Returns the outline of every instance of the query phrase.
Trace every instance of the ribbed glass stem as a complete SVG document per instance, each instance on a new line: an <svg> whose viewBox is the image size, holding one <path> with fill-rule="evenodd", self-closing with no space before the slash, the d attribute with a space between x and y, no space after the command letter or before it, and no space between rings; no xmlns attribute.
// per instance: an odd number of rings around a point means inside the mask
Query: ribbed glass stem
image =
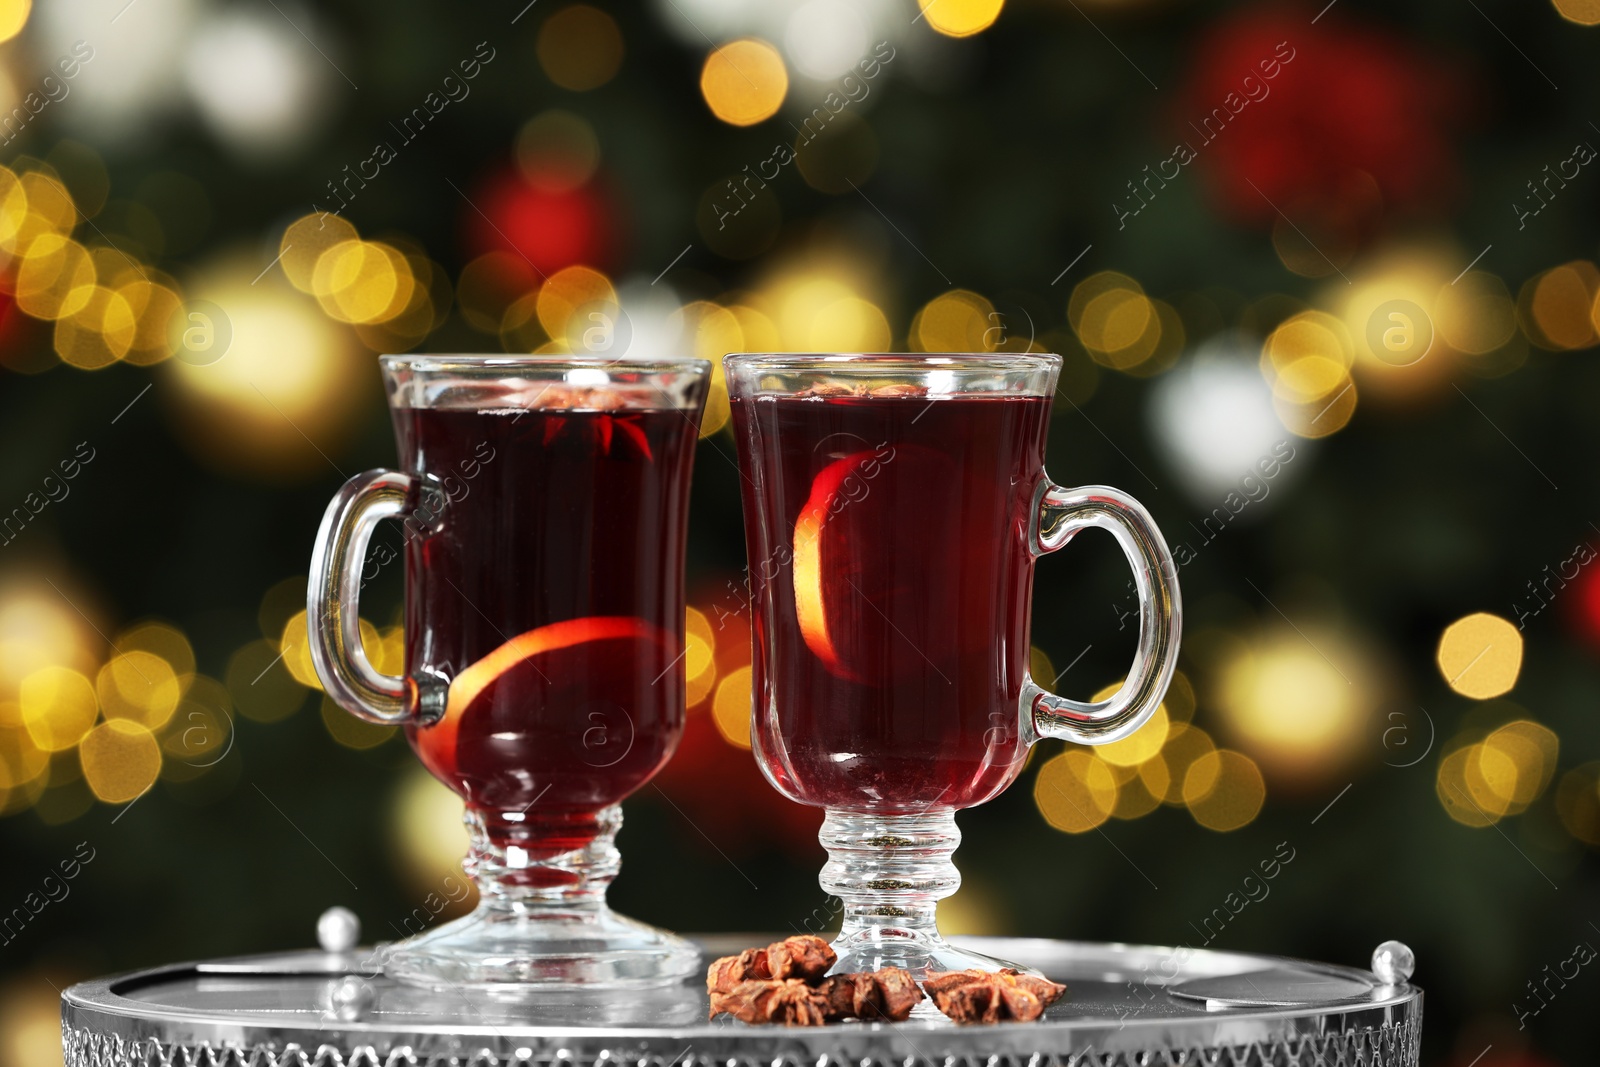
<svg viewBox="0 0 1600 1067"><path fill-rule="evenodd" d="M961 877L951 858L961 839L953 812L900 815L880 815L828 810L818 838L830 856L818 879L823 889L843 901L844 911L840 942L872 939L921 937L937 939L936 902L957 892Z"/></svg>
<svg viewBox="0 0 1600 1067"><path fill-rule="evenodd" d="M464 818L470 834L470 851L461 865L477 885L484 906L515 910L557 907L564 911L605 908L605 892L620 870L620 853L614 841L623 819L620 806L609 806L575 826L567 816L555 827L546 820L523 813L508 815L469 808Z"/></svg>

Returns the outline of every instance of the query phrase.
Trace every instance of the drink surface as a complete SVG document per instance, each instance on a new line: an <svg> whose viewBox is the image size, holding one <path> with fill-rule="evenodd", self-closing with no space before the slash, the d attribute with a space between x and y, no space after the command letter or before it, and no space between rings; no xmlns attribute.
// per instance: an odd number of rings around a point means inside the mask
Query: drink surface
<svg viewBox="0 0 1600 1067"><path fill-rule="evenodd" d="M854 811L899 812L964 808L990 799L1013 781L1027 753L1018 733L1018 704L1027 669L1033 562L1027 539L1034 490L1042 478L1048 397L764 396L735 398L733 415L744 469L760 474L744 484L755 618L753 746L763 770L779 791L804 803Z"/></svg>
<svg viewBox="0 0 1600 1067"><path fill-rule="evenodd" d="M426 766L483 814L497 844L524 848L535 858L571 851L594 838L597 810L618 802L653 777L678 743L684 720L682 564L689 480L697 429L680 410L621 410L399 408L394 416L404 469L430 475L445 498L431 533L406 522L406 671L409 678L433 674L451 682L445 719L433 726L408 728L409 739Z"/></svg>

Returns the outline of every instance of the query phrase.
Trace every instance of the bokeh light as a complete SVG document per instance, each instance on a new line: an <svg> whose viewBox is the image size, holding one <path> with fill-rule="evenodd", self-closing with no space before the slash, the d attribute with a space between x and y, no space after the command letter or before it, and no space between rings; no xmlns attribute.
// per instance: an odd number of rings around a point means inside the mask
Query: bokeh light
<svg viewBox="0 0 1600 1067"><path fill-rule="evenodd" d="M139 650L119 652L102 667L98 675L96 688L100 706L107 719L124 718L140 723L150 730L158 730L166 724L176 710L183 691L179 678L171 664L154 654Z"/></svg>
<svg viewBox="0 0 1600 1067"><path fill-rule="evenodd" d="M134 800L150 788L158 778L162 765L161 749L154 734L141 723L119 718L101 723L83 737L78 749L85 781L96 797L106 803L118 804Z"/></svg>
<svg viewBox="0 0 1600 1067"><path fill-rule="evenodd" d="M1118 786L1110 766L1082 749L1073 748L1046 761L1039 769L1034 786L1034 802L1049 825L1063 832L1077 834L1098 828L1109 818L1117 803Z"/></svg>
<svg viewBox="0 0 1600 1067"><path fill-rule="evenodd" d="M94 725L99 709L95 688L83 674L65 667L45 667L23 678L18 691L21 719L35 745L44 750L54 752L67 750L78 744Z"/></svg>
<svg viewBox="0 0 1600 1067"><path fill-rule="evenodd" d="M1592 309L1600 292L1600 271L1591 261L1577 260L1552 268L1528 280L1519 295L1518 312L1525 331L1536 345L1550 350L1576 350L1594 345L1598 338Z"/></svg>
<svg viewBox="0 0 1600 1067"><path fill-rule="evenodd" d="M753 672L750 666L742 666L726 673L717 685L712 710L716 727L724 739L738 748L751 748L752 680Z"/></svg>
<svg viewBox="0 0 1600 1067"><path fill-rule="evenodd" d="M922 15L933 29L942 34L952 37L966 37L980 32L994 24L1002 9L1005 0L919 0Z"/></svg>
<svg viewBox="0 0 1600 1067"><path fill-rule="evenodd" d="M1238 829L1253 822L1265 802L1265 784L1259 769L1251 759L1242 753L1224 749L1218 749L1199 756L1185 771L1182 788L1184 800L1196 822L1209 829L1222 832Z"/></svg>
<svg viewBox="0 0 1600 1067"><path fill-rule="evenodd" d="M3 0L0 4L0 41L10 40L20 32L26 23L32 7L32 0Z"/></svg>
<svg viewBox="0 0 1600 1067"><path fill-rule="evenodd" d="M1590 26L1600 24L1600 0L1552 0L1553 5L1562 18L1579 25Z"/></svg>
<svg viewBox="0 0 1600 1067"><path fill-rule="evenodd" d="M623 38L617 25L610 15L596 7L585 4L572 4L551 14L540 26L536 48L538 60L547 77L559 87L576 92L588 91L604 85L614 77L621 65L624 52Z"/></svg>
<svg viewBox="0 0 1600 1067"><path fill-rule="evenodd" d="M1481 612L1466 616L1454 622L1443 631L1437 647L1436 662L1443 677L1453 691L1479 701L1506 694L1516 683L1522 662L1523 644L1521 632L1510 621L1491 613Z"/></svg>
<svg viewBox="0 0 1600 1067"><path fill-rule="evenodd" d="M912 320L910 339L913 350L934 353L953 353L993 351L999 334L990 330L995 325L993 304L977 293L962 289L956 289L942 294L925 304Z"/></svg>
<svg viewBox="0 0 1600 1067"><path fill-rule="evenodd" d="M781 56L773 46L761 39L747 38L722 45L711 52L702 69L700 84L702 94L709 108L718 119L736 126L750 126L773 116L782 105L788 89L788 76Z"/></svg>
<svg viewBox="0 0 1600 1067"><path fill-rule="evenodd" d="M1340 772L1361 754L1369 739L1371 712L1368 679L1371 671L1360 654L1335 634L1314 627L1307 635L1291 630L1272 633L1252 645L1243 647L1222 665L1218 691L1219 709L1237 742L1286 782L1307 784Z"/></svg>

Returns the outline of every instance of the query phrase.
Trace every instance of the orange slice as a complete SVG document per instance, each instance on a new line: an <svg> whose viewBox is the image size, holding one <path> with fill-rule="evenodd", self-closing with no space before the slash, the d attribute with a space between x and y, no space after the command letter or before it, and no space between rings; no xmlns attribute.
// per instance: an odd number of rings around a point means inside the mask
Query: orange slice
<svg viewBox="0 0 1600 1067"><path fill-rule="evenodd" d="M855 452L829 464L817 474L794 526L792 573L796 618L802 638L814 656L836 677L861 683L881 675L918 648L902 646L912 631L926 628L925 616L931 611L947 623L955 609L948 571L957 550L951 513L961 497L959 473L949 456L924 446L900 443L891 448ZM931 574L918 561L940 564Z"/></svg>
<svg viewBox="0 0 1600 1067"><path fill-rule="evenodd" d="M417 732L418 751L432 771L449 781L458 774L458 746L463 721L477 713L475 706L512 672L527 664L548 689L570 695L573 688L582 688L585 679L552 679L538 664L553 654L585 644L613 641L641 642L653 652L651 659L669 660L673 639L666 630L633 616L592 616L545 625L515 636L459 673L450 684L445 713L438 722ZM619 661L611 680L623 684L630 663ZM527 718L545 711L539 708L527 708ZM652 675L661 669L653 666Z"/></svg>

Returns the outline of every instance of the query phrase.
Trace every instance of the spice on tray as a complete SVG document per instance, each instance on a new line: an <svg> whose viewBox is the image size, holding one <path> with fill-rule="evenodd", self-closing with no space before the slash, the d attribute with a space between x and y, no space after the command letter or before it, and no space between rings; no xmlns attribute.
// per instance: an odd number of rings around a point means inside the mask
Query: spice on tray
<svg viewBox="0 0 1600 1067"><path fill-rule="evenodd" d="M959 1023L1014 1021L1034 1021L1042 1016L1045 1009L1066 991L1066 986L1008 968L995 972L972 970L927 973L923 984L937 1008L944 1014Z"/></svg>
<svg viewBox="0 0 1600 1067"><path fill-rule="evenodd" d="M824 977L837 958L826 942L817 937L799 936L712 962L706 976L712 1016L725 1013L745 1022L813 1026L844 1019L903 1021L923 996L909 972L896 968Z"/></svg>

